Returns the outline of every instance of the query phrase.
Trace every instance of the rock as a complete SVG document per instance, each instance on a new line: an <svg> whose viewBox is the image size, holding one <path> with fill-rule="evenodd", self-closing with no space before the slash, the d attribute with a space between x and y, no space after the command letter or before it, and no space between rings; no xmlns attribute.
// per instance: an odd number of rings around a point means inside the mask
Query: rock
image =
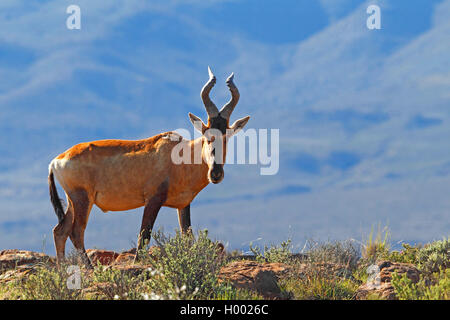
<svg viewBox="0 0 450 320"><path fill-rule="evenodd" d="M6 250L0 251L0 272L3 272L7 270L14 269L19 266L31 266L37 263L54 263L54 259L47 255L43 253L39 253L30 251L14 249L9 249L11 250Z"/></svg>
<svg viewBox="0 0 450 320"><path fill-rule="evenodd" d="M20 280L26 277L35 272L35 268L31 266L27 265L23 265L23 266L16 267L15 269L10 269L3 273L0 273L0 283L4 283L15 280Z"/></svg>
<svg viewBox="0 0 450 320"><path fill-rule="evenodd" d="M409 279L414 283L418 282L420 278L420 272L414 265L405 263L399 263L387 261L381 261L376 264L380 270L380 271L376 278L379 283L373 282L369 282L364 284L359 287L356 293L356 299L364 299L370 294L375 294L382 298L389 300L396 300L397 298L395 293L394 288L391 283L392 278L392 274L395 272L400 275L406 274Z"/></svg>
<svg viewBox="0 0 450 320"><path fill-rule="evenodd" d="M119 254L113 251L94 249L87 249L86 252L93 265L97 265L98 262L103 265L109 265L113 263L119 255Z"/></svg>
<svg viewBox="0 0 450 320"><path fill-rule="evenodd" d="M266 298L277 299L282 298L280 289L277 282L279 276L286 273L289 269L289 266L279 263L266 263L262 264L254 261L247 261L235 261L223 267L222 268L219 273L219 282L228 281L232 283L232 285L238 288L256 291Z"/></svg>
<svg viewBox="0 0 450 320"><path fill-rule="evenodd" d="M388 261L383 261L378 264L380 270L380 274L381 282L391 282L392 278L392 273L395 272L401 275L405 273L410 280L414 283L417 283L420 279L420 272L414 265L405 263L395 263Z"/></svg>
<svg viewBox="0 0 450 320"><path fill-rule="evenodd" d="M123 252L118 255L114 262L114 264L120 264L122 265L127 264L131 264L133 263L135 258L135 254L133 253Z"/></svg>
<svg viewBox="0 0 450 320"><path fill-rule="evenodd" d="M136 247L131 249L123 252L119 254L118 255L115 259L114 264L124 265L125 264L133 264L134 262L135 257L136 253ZM150 255L154 255L159 248L156 246L151 246L148 250L148 254Z"/></svg>
<svg viewBox="0 0 450 320"><path fill-rule="evenodd" d="M122 252L121 254L129 253L130 254L136 254L137 249L136 248L132 248L128 250Z"/></svg>
<svg viewBox="0 0 450 320"><path fill-rule="evenodd" d="M113 251L96 249L90 249L86 250L88 256L93 264L96 265L98 260L102 265L121 264L133 264L136 252L136 248L132 248L132 249L118 253ZM155 246L151 246L148 251L149 255L151 255L159 248Z"/></svg>

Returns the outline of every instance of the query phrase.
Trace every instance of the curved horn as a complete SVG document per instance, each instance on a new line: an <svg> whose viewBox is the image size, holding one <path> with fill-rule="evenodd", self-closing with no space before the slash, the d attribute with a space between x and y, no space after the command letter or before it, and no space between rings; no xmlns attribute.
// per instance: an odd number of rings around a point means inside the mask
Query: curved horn
<svg viewBox="0 0 450 320"><path fill-rule="evenodd" d="M201 91L201 97L207 112L208 116L208 117L212 118L217 116L220 113L214 103L210 100L209 94L212 88L215 84L216 82L216 78L212 72L209 66L208 67L209 79L207 83L204 86Z"/></svg>
<svg viewBox="0 0 450 320"><path fill-rule="evenodd" d="M220 110L219 114L224 118L228 120L229 120L230 116L233 111L239 100L240 95L238 90L233 81L234 76L234 72L227 78L226 82L228 87L231 93L231 98L229 102Z"/></svg>

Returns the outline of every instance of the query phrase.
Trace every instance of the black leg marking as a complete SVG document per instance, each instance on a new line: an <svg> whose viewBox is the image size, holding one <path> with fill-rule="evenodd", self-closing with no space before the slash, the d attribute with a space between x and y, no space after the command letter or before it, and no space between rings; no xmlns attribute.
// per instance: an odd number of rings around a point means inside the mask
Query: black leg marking
<svg viewBox="0 0 450 320"><path fill-rule="evenodd" d="M155 195L150 199L148 201L145 207L140 231L138 239L138 245L136 255L136 260L139 259L138 255L139 251L149 244L154 223L157 217L159 211L161 207L167 199L168 183L164 181L159 187Z"/></svg>
<svg viewBox="0 0 450 320"><path fill-rule="evenodd" d="M190 203L189 205L182 209L178 209L178 215L179 223L182 234L186 234L189 232L191 232L190 227L191 229L190 209Z"/></svg>

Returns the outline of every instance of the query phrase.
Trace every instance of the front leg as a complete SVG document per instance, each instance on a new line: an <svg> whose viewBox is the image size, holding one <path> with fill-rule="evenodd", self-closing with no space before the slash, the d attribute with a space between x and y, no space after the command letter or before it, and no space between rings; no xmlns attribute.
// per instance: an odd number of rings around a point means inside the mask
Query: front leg
<svg viewBox="0 0 450 320"><path fill-rule="evenodd" d="M139 260L139 255L140 251L144 248L150 243L151 233L156 219L158 214L161 207L167 199L167 192L168 190L167 183L161 184L156 193L156 194L149 199L146 204L144 210L141 227L138 239L138 244L135 258L135 262Z"/></svg>
<svg viewBox="0 0 450 320"><path fill-rule="evenodd" d="M178 209L178 218L180 227L182 234L187 234L187 233L192 231L191 229L190 210L190 204L185 207L186 208L180 209Z"/></svg>

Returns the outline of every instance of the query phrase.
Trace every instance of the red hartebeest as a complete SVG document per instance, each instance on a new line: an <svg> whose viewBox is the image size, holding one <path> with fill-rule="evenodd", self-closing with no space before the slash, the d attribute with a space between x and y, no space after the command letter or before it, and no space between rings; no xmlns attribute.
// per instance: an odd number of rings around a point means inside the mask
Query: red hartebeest
<svg viewBox="0 0 450 320"><path fill-rule="evenodd" d="M229 102L219 111L209 97L209 93L217 80L208 67L209 80L202 89L201 96L208 115L208 120L206 125L197 117L189 112L189 117L195 128L202 133L202 137L192 140L176 139L168 138L178 134L171 132L167 132L142 140L104 140L82 143L74 146L52 160L49 166L49 185L50 197L59 222L53 230L57 258L60 263L64 258L66 241L69 236L74 246L80 253L87 266L92 266L84 248L84 234L91 208L95 203L103 212L128 210L145 206L138 241L138 250L150 241L151 231L161 206L177 208L181 232L186 233L190 227L190 204L197 194L211 182L218 183L224 178L223 165L225 161L227 137L243 128L249 120L249 116L239 119L230 126L229 119L239 99L239 92L233 81L233 74L226 80L232 96ZM179 144L191 151L191 157L202 159L196 162L176 164L172 161L172 149ZM65 213L57 192L54 177L58 180L65 192L68 205ZM222 151L217 156L217 142L214 135L209 135L210 128L220 133Z"/></svg>

